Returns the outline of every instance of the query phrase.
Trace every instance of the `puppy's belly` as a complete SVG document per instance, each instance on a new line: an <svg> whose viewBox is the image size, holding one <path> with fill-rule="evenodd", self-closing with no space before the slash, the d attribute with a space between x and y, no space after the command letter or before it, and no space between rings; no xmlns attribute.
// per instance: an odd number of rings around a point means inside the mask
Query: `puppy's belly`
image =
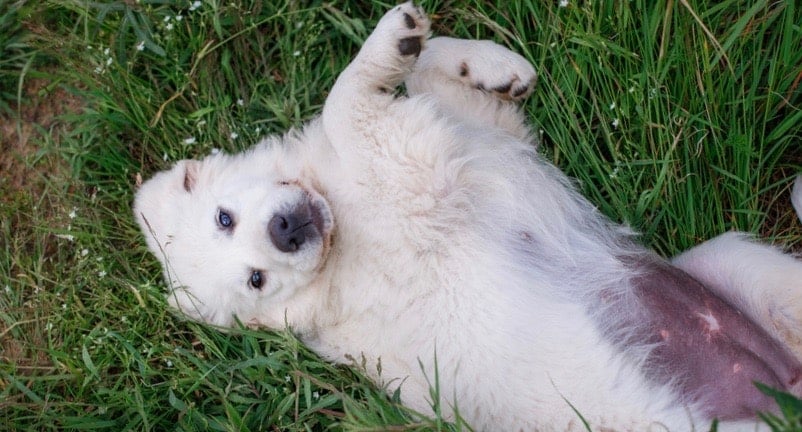
<svg viewBox="0 0 802 432"><path fill-rule="evenodd" d="M757 411L770 412L777 411L773 400L759 391L753 383L758 382L783 390L798 389L802 371L802 366L785 348L751 320L683 271L657 260L651 260L634 264L640 275L633 280L635 294L639 301L638 307L644 308L645 323L635 324L639 338L648 344L656 344L645 366L647 376L659 382L677 381L680 392L699 402L708 415L724 420L754 418Z"/></svg>

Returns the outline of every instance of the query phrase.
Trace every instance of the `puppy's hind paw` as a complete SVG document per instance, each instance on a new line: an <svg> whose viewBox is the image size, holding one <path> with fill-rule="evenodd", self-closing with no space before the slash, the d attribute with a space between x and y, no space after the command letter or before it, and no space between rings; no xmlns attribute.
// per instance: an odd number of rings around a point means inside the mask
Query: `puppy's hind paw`
<svg viewBox="0 0 802 432"><path fill-rule="evenodd" d="M519 101L527 97L532 91L535 85L537 75L533 66L522 56L500 45L488 40L469 40L439 37L427 42L427 48L417 66L417 74L429 75L433 72L449 81L458 82L465 86L479 90L503 100Z"/></svg>
<svg viewBox="0 0 802 432"><path fill-rule="evenodd" d="M475 55L466 59L460 64L460 75L464 80L477 88L494 94L501 99L512 100L521 100L530 94L534 87L536 80L536 73L531 64L523 57L499 45L485 42L474 44Z"/></svg>

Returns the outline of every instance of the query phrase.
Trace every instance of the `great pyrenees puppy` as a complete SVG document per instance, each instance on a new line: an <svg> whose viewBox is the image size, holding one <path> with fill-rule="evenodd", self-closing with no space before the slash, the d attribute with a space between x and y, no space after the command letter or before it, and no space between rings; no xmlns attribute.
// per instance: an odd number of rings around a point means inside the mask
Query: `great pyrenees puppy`
<svg viewBox="0 0 802 432"><path fill-rule="evenodd" d="M577 192L570 179L538 154L517 102L532 91L536 71L522 57L491 42L436 38L427 40L430 25L423 11L409 3L390 9L333 86L320 117L299 130L265 140L245 153L182 161L140 186L133 209L152 253L163 263L171 304L196 320L227 327L240 322L276 329L288 328L325 359L345 363L365 357L373 380L393 391L399 387L403 403L423 413L431 413L433 379L437 376L442 409L448 417L458 414L475 429L486 431L583 430L585 420L595 430L706 430L716 418L722 431L759 428L756 412L777 412L772 399L758 391L753 381L798 395L802 393L802 263L772 247L752 242L746 234L726 233L668 262L637 243L631 230L613 223ZM409 97L398 97L394 89L405 81ZM802 189L798 182L793 201L802 207Z"/></svg>

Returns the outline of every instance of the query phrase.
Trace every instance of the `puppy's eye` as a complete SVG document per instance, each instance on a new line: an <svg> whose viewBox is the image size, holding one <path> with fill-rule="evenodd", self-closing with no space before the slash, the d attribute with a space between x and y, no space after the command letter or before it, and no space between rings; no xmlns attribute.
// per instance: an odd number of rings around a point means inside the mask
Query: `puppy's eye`
<svg viewBox="0 0 802 432"><path fill-rule="evenodd" d="M217 219L218 225L222 228L227 229L233 227L234 223L233 217L227 212L222 209L218 211Z"/></svg>
<svg viewBox="0 0 802 432"><path fill-rule="evenodd" d="M254 270L251 274L249 281L249 285L250 287L258 290L261 289L265 281L262 272L258 270Z"/></svg>

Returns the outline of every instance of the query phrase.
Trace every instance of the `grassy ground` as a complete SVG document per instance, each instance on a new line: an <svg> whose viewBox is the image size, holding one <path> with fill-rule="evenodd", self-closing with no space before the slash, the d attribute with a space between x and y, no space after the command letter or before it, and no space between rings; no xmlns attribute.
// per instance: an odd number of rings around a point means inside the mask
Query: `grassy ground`
<svg viewBox="0 0 802 432"><path fill-rule="evenodd" d="M202 156L215 149L232 151L247 147L262 135L282 131L316 115L334 79L388 5L350 0L340 2L172 0L93 2L57 0L46 2L0 0L0 245L0 430L88 429L123 430L445 430L462 428L408 413L363 378L358 368L336 367L319 360L288 334L242 330L226 334L179 319L165 307L159 269L134 225L129 208L136 182L182 158ZM802 164L802 49L802 10L795 2L660 0L569 2L434 0L425 2L437 34L500 40L529 58L540 72L539 86L525 108L541 134L544 152L579 181L584 192L609 216L644 231L643 241L668 255L729 229L758 233L795 250L802 242L802 229L790 211L786 188ZM799 409L790 413L799 428Z"/></svg>

